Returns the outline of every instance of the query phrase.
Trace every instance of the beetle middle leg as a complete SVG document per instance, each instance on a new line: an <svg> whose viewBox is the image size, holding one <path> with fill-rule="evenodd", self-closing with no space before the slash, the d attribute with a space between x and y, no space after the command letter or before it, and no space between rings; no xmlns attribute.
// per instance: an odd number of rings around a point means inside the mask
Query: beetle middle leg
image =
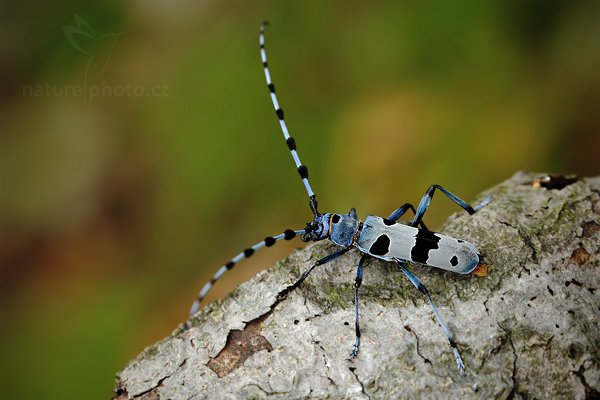
<svg viewBox="0 0 600 400"><path fill-rule="evenodd" d="M369 256L363 254L359 261L357 268L354 287L355 289L355 339L352 351L349 358L355 358L359 352L360 342L361 332L360 334L359 315L359 297L358 292L360 287L362 283L363 275L363 263Z"/></svg>
<svg viewBox="0 0 600 400"><path fill-rule="evenodd" d="M416 211L414 207L411 203L405 203L405 204L393 211L387 218L389 220L393 222L397 222L400 217L405 214L408 210L412 211L414 215L416 215ZM429 230L426 226L423 221L419 221L419 225L422 229L427 230Z"/></svg>

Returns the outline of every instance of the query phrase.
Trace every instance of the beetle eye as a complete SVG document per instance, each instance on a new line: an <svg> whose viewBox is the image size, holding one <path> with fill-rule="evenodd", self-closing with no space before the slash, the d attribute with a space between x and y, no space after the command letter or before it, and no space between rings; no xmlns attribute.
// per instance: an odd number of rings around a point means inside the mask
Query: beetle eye
<svg viewBox="0 0 600 400"><path fill-rule="evenodd" d="M340 220L340 215L336 214L335 213L332 217L332 223L334 223L334 224L339 222Z"/></svg>

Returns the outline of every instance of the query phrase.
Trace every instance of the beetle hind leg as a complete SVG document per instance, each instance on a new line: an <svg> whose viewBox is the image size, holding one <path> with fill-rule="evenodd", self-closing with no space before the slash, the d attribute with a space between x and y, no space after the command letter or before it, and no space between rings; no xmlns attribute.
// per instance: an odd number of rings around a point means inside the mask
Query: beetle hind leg
<svg viewBox="0 0 600 400"><path fill-rule="evenodd" d="M440 185L434 184L429 187L429 188L422 198L416 211L414 219L410 225L414 227L420 224L424 214L428 208L432 199L436 189L440 190L443 193L450 199L457 204L471 215L478 211L491 202L492 198L490 195L473 207Z"/></svg>
<svg viewBox="0 0 600 400"><path fill-rule="evenodd" d="M458 368L461 375L464 375L464 364L452 334L440 314L439 311L433 302L427 289L416 276L405 267L405 262L402 260L395 260L402 271L416 288L425 295L431 306L438 323L442 329L453 351Z"/></svg>

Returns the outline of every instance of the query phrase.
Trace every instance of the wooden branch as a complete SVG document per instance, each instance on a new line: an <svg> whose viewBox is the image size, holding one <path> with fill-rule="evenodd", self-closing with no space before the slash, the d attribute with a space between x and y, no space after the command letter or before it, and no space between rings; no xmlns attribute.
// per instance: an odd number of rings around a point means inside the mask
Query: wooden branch
<svg viewBox="0 0 600 400"><path fill-rule="evenodd" d="M192 319L193 328L185 332L180 328L155 345L149 347L117 374L116 399L315 398L598 398L600 390L600 177L568 181L535 179L543 175L520 173L481 195L493 194L495 201L473 216L459 211L448 220L441 232L473 242L482 253L489 268L486 276L462 276L419 265L411 265L411 270L422 279L454 334L465 363L466 376L459 375L453 355L425 297L390 263L371 261L365 268L360 307L362 342L358 358L349 361L354 335L354 274L360 254L354 250L327 265L317 268L300 288L278 302L277 295L317 259L334 251L334 245L324 242L306 246L240 286L224 300L210 304Z"/></svg>

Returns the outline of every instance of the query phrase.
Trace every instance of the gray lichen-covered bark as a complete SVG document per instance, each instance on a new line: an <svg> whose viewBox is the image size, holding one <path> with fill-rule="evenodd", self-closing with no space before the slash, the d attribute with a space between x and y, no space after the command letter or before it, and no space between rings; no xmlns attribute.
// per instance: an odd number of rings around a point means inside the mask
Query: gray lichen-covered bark
<svg viewBox="0 0 600 400"><path fill-rule="evenodd" d="M538 175L520 173L481 195L493 194L494 202L473 216L457 211L440 231L472 242L481 251L489 268L487 276L462 276L415 264L411 270L423 280L453 332L466 366L466 376L459 375L452 352L425 299L392 264L372 260L366 267L361 296L362 345L358 358L349 361L354 335L353 281L359 253L354 250L329 264L317 268L299 289L279 301L276 295L297 278L313 261L333 251L335 246L325 242L309 245L243 284L223 301L212 303L194 317L189 332L178 328L172 335L145 350L117 375L116 399L129 399L346 398L599 398L600 392L600 177L560 183L553 190L531 183Z"/></svg>

